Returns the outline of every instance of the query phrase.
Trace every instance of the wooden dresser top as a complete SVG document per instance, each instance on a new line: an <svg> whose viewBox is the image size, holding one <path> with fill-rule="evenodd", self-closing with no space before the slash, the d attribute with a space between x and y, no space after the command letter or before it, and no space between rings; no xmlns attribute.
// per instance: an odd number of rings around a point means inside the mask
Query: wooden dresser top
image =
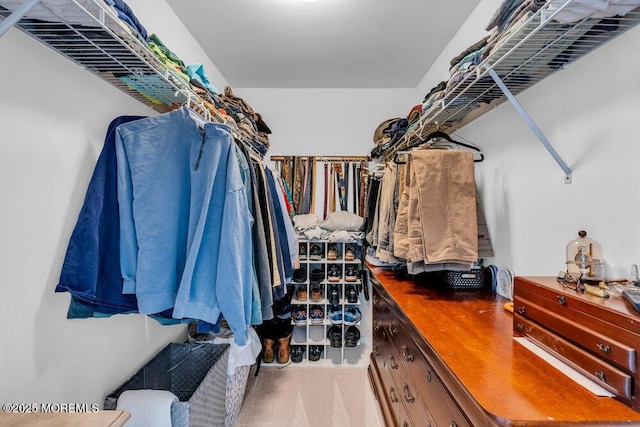
<svg viewBox="0 0 640 427"><path fill-rule="evenodd" d="M369 266L372 274L395 301L406 317L412 322L434 352L438 363L448 370L460 382L470 398L477 403L490 419L502 420L501 424L533 424L557 421L574 421L578 423L588 421L631 421L631 425L640 425L640 413L612 398L596 396L548 364L514 339L512 314L502 307L508 300L489 292L457 292L435 289L420 281L403 278L395 273L380 268Z"/></svg>

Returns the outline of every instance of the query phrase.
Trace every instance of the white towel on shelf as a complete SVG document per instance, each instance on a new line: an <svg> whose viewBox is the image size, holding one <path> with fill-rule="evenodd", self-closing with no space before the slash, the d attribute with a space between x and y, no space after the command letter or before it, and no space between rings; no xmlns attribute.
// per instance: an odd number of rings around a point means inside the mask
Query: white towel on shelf
<svg viewBox="0 0 640 427"><path fill-rule="evenodd" d="M128 411L131 415L130 419L123 425L126 427L145 427L149 426L160 427L172 427L171 414L171 405L179 400L172 392L163 390L125 390L119 397L117 403L117 410Z"/></svg>

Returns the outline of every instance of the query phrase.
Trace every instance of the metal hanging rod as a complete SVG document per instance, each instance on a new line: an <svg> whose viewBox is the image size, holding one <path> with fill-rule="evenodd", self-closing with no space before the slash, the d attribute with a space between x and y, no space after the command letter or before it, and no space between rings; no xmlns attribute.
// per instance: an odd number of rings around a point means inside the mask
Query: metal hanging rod
<svg viewBox="0 0 640 427"><path fill-rule="evenodd" d="M324 162L340 162L363 161L368 161L372 159L368 156L301 156L304 157L314 157L315 161ZM283 161L289 158L297 156L273 155L269 157L271 161Z"/></svg>

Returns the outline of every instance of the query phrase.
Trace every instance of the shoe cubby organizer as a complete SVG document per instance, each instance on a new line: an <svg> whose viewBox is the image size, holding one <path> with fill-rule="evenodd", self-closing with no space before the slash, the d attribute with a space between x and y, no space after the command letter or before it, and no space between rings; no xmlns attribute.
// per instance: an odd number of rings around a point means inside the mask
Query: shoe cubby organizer
<svg viewBox="0 0 640 427"><path fill-rule="evenodd" d="M369 286L362 281L362 243L346 243L321 240L301 240L299 244L300 268L294 271L293 285L295 288L292 300L292 322L294 326L291 341L291 357L293 363L319 363L340 365L366 363L370 345L370 325L371 313L369 302L365 300L363 286Z"/></svg>

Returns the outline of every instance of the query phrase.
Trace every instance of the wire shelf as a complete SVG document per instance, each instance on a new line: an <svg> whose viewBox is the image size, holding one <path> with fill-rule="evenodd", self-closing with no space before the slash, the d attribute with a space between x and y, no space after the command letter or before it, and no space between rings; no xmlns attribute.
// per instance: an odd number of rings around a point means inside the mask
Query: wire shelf
<svg viewBox="0 0 640 427"><path fill-rule="evenodd" d="M180 75L162 62L152 53L146 44L101 1L91 0L70 0L66 2L49 2L42 0L30 9L15 25L19 29L146 105L161 113L166 112L193 99L198 100L198 96ZM0 22L6 19L24 2L12 0L0 0Z"/></svg>
<svg viewBox="0 0 640 427"><path fill-rule="evenodd" d="M562 24L553 20L555 14L559 12L549 13L548 4L535 13L516 31L500 44L495 45L488 56L481 62L475 70L467 75L458 83L447 89L445 96L423 113L415 126L408 130L401 140L382 155L386 158L391 158L396 152L416 144L431 132L438 130L452 132L474 120L508 99L490 75L488 70L493 69L513 94L517 95L578 59L633 27L640 22L640 8L634 10L621 17L584 19L570 24Z"/></svg>

